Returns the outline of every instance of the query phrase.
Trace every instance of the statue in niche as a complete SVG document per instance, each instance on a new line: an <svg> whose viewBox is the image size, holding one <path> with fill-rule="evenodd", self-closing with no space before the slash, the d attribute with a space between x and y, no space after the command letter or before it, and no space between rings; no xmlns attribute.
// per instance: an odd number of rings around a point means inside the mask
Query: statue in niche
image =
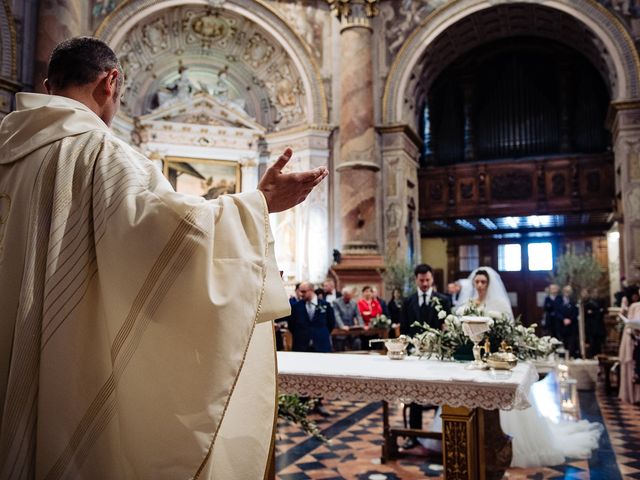
<svg viewBox="0 0 640 480"><path fill-rule="evenodd" d="M635 213L637 216L640 211L640 189L636 188L628 195L628 200L630 208L630 211Z"/></svg>
<svg viewBox="0 0 640 480"><path fill-rule="evenodd" d="M208 92L213 96L221 103L230 108L246 116L246 101L242 98L230 98L229 93L228 66L224 66L218 73L216 82L211 91L206 85L201 83L201 89Z"/></svg>
<svg viewBox="0 0 640 480"><path fill-rule="evenodd" d="M161 88L157 93L157 103L159 107L164 107L180 101L188 100L198 89L188 76L186 67L180 63L178 71L179 73L179 77L172 85Z"/></svg>
<svg viewBox="0 0 640 480"><path fill-rule="evenodd" d="M227 66L218 72L217 79L216 83L214 87L213 94L216 98L223 102L229 101L228 91L229 92L228 82L227 75Z"/></svg>
<svg viewBox="0 0 640 480"><path fill-rule="evenodd" d="M401 213L398 205L392 202L388 207L386 212L387 222L388 229L392 231L395 230L399 227L399 217Z"/></svg>
<svg viewBox="0 0 640 480"><path fill-rule="evenodd" d="M280 65L275 65L270 68L271 79L267 82L267 86L272 93L273 96L277 105L286 109L297 105L297 96L300 92L295 82L292 78L291 71L287 63Z"/></svg>

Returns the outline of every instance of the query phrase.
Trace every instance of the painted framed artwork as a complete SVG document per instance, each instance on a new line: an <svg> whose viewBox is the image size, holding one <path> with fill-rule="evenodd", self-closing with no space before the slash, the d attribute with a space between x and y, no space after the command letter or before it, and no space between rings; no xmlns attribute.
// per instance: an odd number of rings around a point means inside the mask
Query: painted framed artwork
<svg viewBox="0 0 640 480"><path fill-rule="evenodd" d="M202 159L183 157L164 157L164 174L177 192L201 196L206 199L214 199L224 194L239 193L241 184L241 172L239 163L232 161Z"/></svg>

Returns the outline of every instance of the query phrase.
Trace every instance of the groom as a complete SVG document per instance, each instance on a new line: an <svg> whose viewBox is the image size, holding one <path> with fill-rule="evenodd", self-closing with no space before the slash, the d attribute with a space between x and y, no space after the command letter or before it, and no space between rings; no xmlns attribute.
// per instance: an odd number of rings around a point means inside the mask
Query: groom
<svg viewBox="0 0 640 480"><path fill-rule="evenodd" d="M420 264L414 268L416 291L405 300L403 307L404 314L401 323L401 334L414 335L422 331L420 328L413 327L414 322L425 323L433 328L440 329L444 322L443 314L438 313L442 311L449 315L451 308L451 301L447 296L434 291L433 285L434 281L433 272L431 266L424 264Z"/></svg>
<svg viewBox="0 0 640 480"><path fill-rule="evenodd" d="M450 313L451 303L448 297L435 291L433 287L434 280L432 267L426 264L420 264L414 268L416 291L406 299L403 306L400 330L402 334L413 336L422 330L413 326L414 322L422 324L428 324L431 328L441 329L444 322L444 317ZM422 416L423 406L411 403L409 413L409 426L413 429L422 429ZM417 439L410 438L403 444L402 448L407 449L417 446Z"/></svg>

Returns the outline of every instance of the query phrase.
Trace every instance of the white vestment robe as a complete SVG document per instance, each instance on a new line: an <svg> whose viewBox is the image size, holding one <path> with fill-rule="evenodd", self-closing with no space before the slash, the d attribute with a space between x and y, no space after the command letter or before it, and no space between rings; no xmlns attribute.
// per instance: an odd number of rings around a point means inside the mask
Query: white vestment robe
<svg viewBox="0 0 640 480"><path fill-rule="evenodd" d="M290 308L276 265L266 203L260 191L227 196L212 201L176 193L152 162L115 137L99 117L82 104L64 97L34 94L17 94L17 110L6 117L0 126L0 408L0 479L191 479L250 480L264 477L270 454L277 409L275 349L271 319L288 315Z"/></svg>

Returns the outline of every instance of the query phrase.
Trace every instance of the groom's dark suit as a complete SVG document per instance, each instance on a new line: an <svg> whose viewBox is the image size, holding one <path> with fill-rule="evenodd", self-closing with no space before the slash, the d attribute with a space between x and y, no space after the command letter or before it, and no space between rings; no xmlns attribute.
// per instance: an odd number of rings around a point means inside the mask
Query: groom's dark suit
<svg viewBox="0 0 640 480"><path fill-rule="evenodd" d="M424 298L425 292L419 291L406 298L403 307L403 312L400 329L401 333L412 336L423 330L412 326L414 322L426 323L433 328L440 329L444 323L444 319L438 318L438 310L435 303L439 302L441 306L441 310L449 314L451 309L451 301L447 296L431 291L431 297L426 296L427 301L425 305ZM422 429L422 416L423 406L416 404L411 404L409 411L409 426L413 429Z"/></svg>
<svg viewBox="0 0 640 480"><path fill-rule="evenodd" d="M451 300L445 295L432 291L432 296L428 301L426 307L421 306L419 296L423 297L423 292L419 291L411 295L405 299L402 311L403 311L400 329L402 334L413 335L418 333L422 330L412 326L414 322L426 323L433 328L440 329L445 321L438 318L438 312L434 298L437 298L440 303L442 310L449 314L451 309Z"/></svg>

